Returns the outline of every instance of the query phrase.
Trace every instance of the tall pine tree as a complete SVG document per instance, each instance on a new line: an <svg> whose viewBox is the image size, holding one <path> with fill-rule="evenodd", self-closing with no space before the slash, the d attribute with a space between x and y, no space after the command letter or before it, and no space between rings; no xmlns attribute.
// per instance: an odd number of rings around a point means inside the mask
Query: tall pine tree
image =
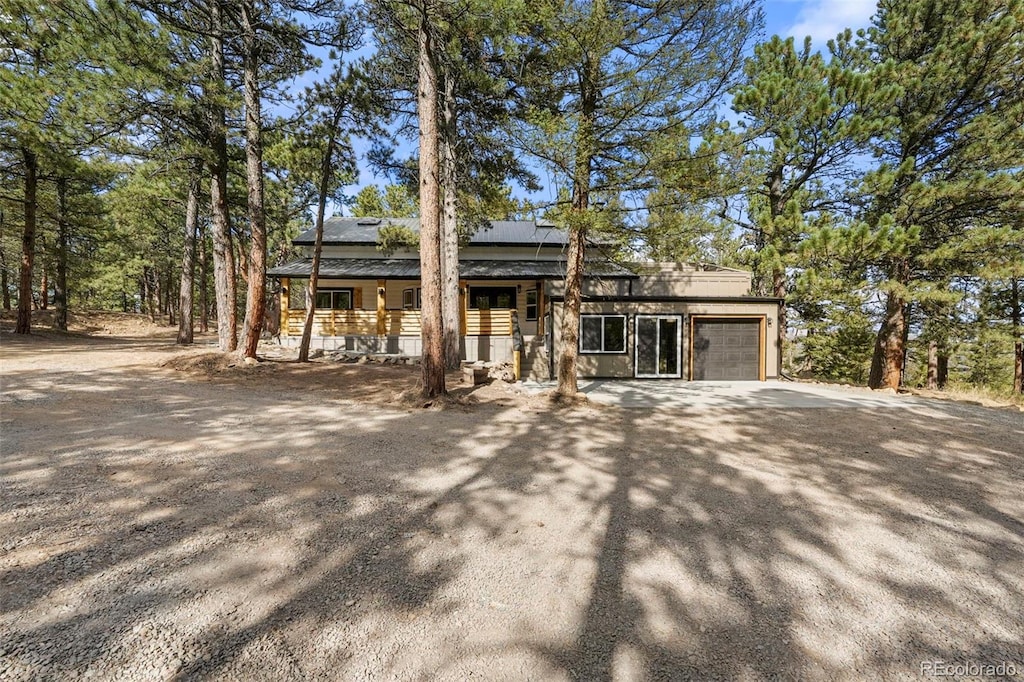
<svg viewBox="0 0 1024 682"><path fill-rule="evenodd" d="M1024 91L1021 66L1021 45L1024 38L1024 3L1014 0L881 0L875 21L862 45L877 66L878 86L896 85L895 97L877 111L890 133L877 139L873 149L881 164L864 178L863 193L874 198L865 218L890 246L877 257L875 273L885 297L885 308L876 339L869 382L873 388L898 388L902 377L910 307L940 295L944 278L957 267L955 247L994 211L999 211L1024 192L1018 167L1024 155Z"/></svg>

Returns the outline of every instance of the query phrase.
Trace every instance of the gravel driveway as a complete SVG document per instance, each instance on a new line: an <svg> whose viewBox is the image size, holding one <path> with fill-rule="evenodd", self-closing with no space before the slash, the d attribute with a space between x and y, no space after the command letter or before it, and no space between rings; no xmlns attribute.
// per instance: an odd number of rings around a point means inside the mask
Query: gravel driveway
<svg viewBox="0 0 1024 682"><path fill-rule="evenodd" d="M998 665L1024 679L1024 419L1019 413L924 400L896 411L882 407L628 410L599 406L550 411L538 398L493 398L439 412L347 400L344 385L307 384L268 373L241 381L193 376L156 367L175 350L163 341L18 339L5 335L0 346L0 436L0 679L434 680L919 679L923 664ZM343 380L365 385L411 368L351 367Z"/></svg>
<svg viewBox="0 0 1024 682"><path fill-rule="evenodd" d="M755 409L874 408L897 409L908 407L927 407L931 402L908 396L890 394L883 391L871 391L865 388L781 381L704 381L633 379L596 379L579 381L579 390L593 401L621 408L690 410L711 409ZM524 390L533 395L555 388L556 382L531 382L524 382Z"/></svg>

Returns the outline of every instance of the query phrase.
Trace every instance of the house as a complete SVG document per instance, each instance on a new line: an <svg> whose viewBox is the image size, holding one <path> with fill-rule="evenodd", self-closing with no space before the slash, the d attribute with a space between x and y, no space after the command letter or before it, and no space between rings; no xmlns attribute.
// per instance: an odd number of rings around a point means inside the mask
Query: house
<svg viewBox="0 0 1024 682"><path fill-rule="evenodd" d="M581 377L618 377L755 380L778 377L779 364L776 333L779 299L749 296L751 274L735 269L705 265L638 263L627 268L595 255L586 262L581 319L578 372ZM517 323L524 342L523 375L541 380L555 376L564 303L564 281L567 235L552 224L539 221L494 221L474 234L460 250L459 282L462 352L464 360L505 361L513 357L513 327ZM412 250L383 255L377 246L379 229L396 224L418 231L417 219L337 218L326 220L314 318L313 347L373 353L421 354L419 254ZM284 344L298 344L304 317L304 289L310 273L315 232L309 229L292 242L304 251L301 258L270 270L269 276L281 280L281 337Z"/></svg>

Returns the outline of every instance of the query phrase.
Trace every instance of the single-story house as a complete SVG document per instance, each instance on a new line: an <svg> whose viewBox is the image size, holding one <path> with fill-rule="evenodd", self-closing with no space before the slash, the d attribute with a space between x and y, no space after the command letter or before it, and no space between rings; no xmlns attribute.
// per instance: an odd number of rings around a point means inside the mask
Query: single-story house
<svg viewBox="0 0 1024 682"><path fill-rule="evenodd" d="M578 369L580 377L617 377L754 380L778 377L779 367L776 333L779 299L750 296L750 273L718 266L669 263L615 264L601 257L594 248L585 268ZM552 224L539 221L494 221L474 234L460 250L459 282L463 360L505 361L513 357L513 327L517 323L523 340L523 376L544 380L555 376L564 303L566 233ZM315 305L313 347L363 352L420 355L420 256L414 249L385 255L377 247L380 228L397 224L417 232L418 219L334 218L325 221L322 257ZM301 258L269 270L269 276L281 281L281 337L284 344L298 344L304 316L304 289L311 271L314 230L307 230L292 242L303 250Z"/></svg>

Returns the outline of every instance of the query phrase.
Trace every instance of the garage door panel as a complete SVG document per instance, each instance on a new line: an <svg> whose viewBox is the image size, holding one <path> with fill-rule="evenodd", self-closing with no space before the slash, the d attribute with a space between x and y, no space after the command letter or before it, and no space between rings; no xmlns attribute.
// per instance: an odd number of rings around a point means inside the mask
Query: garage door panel
<svg viewBox="0 0 1024 682"><path fill-rule="evenodd" d="M744 319L726 320L713 318L708 320L697 319L693 321L693 380L760 380L760 353L760 319Z"/></svg>

